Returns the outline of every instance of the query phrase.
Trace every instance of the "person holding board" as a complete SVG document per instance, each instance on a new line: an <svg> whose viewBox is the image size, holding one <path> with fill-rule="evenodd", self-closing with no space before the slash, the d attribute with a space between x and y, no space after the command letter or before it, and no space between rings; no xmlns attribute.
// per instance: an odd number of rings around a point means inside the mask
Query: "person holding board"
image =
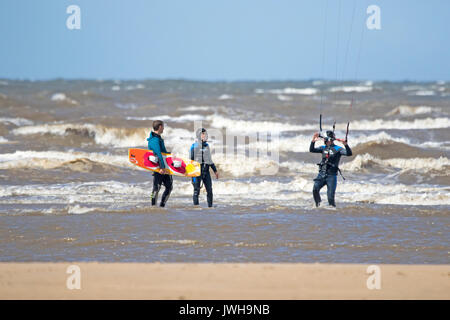
<svg viewBox="0 0 450 320"><path fill-rule="evenodd" d="M148 144L148 149L153 151L155 156L156 154L159 165L159 170L153 173L153 189L151 197L152 206L156 205L159 191L163 183L165 187L165 190L162 196L160 204L161 207L164 207L170 196L173 186L173 181L172 176L168 174L167 170L165 166L165 162L161 152L168 153L165 146L164 141L161 136L164 130L164 125L163 121L159 120L154 120L152 126L153 130L150 134L149 138L147 138Z"/></svg>
<svg viewBox="0 0 450 320"><path fill-rule="evenodd" d="M209 146L207 142L208 137L206 129L201 128L196 131L196 135L197 141L193 143L190 149L190 159L198 162L201 166L201 176L192 178L192 183L194 187L193 200L193 205L199 205L199 195L201 187L201 181L204 184L207 192L207 197L208 207L212 207L213 203L213 199L212 182L210 174L210 167L213 171L217 179L220 178L216 167L212 160Z"/></svg>
<svg viewBox="0 0 450 320"><path fill-rule="evenodd" d="M322 160L319 164L319 174L314 180L313 195L316 207L319 207L321 201L320 190L324 185L327 185L327 192L328 202L330 206L335 207L335 192L337 185L337 172L340 171L339 167L339 162L342 155L347 156L352 156L352 151L348 145L346 140L336 139L335 135L333 131L326 131L326 137L321 137L319 133L315 133L311 142L309 151L313 153L322 153ZM315 148L315 142L321 138L324 138L325 145ZM342 142L345 147L345 149L334 144L335 140Z"/></svg>

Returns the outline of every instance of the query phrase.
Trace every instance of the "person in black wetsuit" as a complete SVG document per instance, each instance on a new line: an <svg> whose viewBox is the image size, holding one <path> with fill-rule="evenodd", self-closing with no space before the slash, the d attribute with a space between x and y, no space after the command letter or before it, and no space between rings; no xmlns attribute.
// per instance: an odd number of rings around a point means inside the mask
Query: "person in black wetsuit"
<svg viewBox="0 0 450 320"><path fill-rule="evenodd" d="M190 159L199 162L201 166L201 176L192 178L192 183L194 187L193 200L193 205L199 205L199 196L202 180L207 192L207 197L208 207L212 207L213 203L213 199L212 182L210 172L210 167L214 172L218 180L219 175L216 167L212 160L209 146L207 142L207 134L206 129L202 128L197 130L196 135L197 141L193 143L190 149Z"/></svg>
<svg viewBox="0 0 450 320"><path fill-rule="evenodd" d="M325 145L315 148L315 142L320 139L318 132L314 134L310 147L310 152L315 153L322 153L322 160L319 164L319 174L314 180L313 195L315 202L317 208L320 204L321 200L320 193L320 189L325 185L327 185L327 196L329 205L335 207L335 192L337 184L337 172L340 171L339 166L339 162L342 155L347 156L352 156L352 151L345 140L339 140L345 145L345 149L333 143L336 139L333 131L327 131L327 135L324 139Z"/></svg>
<svg viewBox="0 0 450 320"><path fill-rule="evenodd" d="M168 153L165 146L164 141L161 136L164 130L164 124L162 120L157 120L153 122L153 130L150 134L149 138L147 138L148 144L148 149L153 151L154 155L157 157L160 169L156 172L153 173L153 190L151 196L151 200L152 206L156 205L159 191L163 183L165 188L160 204L161 207L164 207L171 193L173 186L173 180L171 175L167 173L167 171L163 157L161 152Z"/></svg>

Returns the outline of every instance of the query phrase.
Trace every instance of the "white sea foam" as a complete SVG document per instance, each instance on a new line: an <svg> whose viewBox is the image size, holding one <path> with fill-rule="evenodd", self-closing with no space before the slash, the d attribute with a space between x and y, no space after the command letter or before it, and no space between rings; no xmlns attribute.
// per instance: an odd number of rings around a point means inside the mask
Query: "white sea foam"
<svg viewBox="0 0 450 320"><path fill-rule="evenodd" d="M236 130L240 132L249 133L268 131L274 132L317 130L317 124L309 124L297 125L273 121L256 121L237 119L233 119L214 114L206 117L206 120L210 121L211 125L216 128L226 128L229 130ZM363 120L351 122L350 127L353 130L373 130L394 129L401 130L422 129L445 128L450 127L450 118L444 117L436 118L415 119L411 121L377 119L373 120ZM346 128L347 123L336 124L336 127Z"/></svg>
<svg viewBox="0 0 450 320"><path fill-rule="evenodd" d="M78 105L78 102L68 97L67 97L65 93L56 93L52 95L51 98L52 101L61 102L67 102L74 105Z"/></svg>
<svg viewBox="0 0 450 320"><path fill-rule="evenodd" d="M223 107L221 106L195 106L193 105L191 106L179 108L180 111L205 111L214 110L212 109Z"/></svg>
<svg viewBox="0 0 450 320"><path fill-rule="evenodd" d="M411 94L411 95L422 96L433 96L435 95L435 91L431 90L418 90L420 91L416 91L416 92Z"/></svg>
<svg viewBox="0 0 450 320"><path fill-rule="evenodd" d="M268 90L260 89L256 89L255 92L260 94L263 93L267 93L279 95L284 95L282 94L289 95L313 95L318 94L319 90L315 88L291 88L287 87L289 88L279 89L272 89Z"/></svg>
<svg viewBox="0 0 450 320"><path fill-rule="evenodd" d="M68 209L68 213L71 214L84 214L95 210L95 208L92 208L82 207L78 205L74 205L76 206L69 206Z"/></svg>
<svg viewBox="0 0 450 320"><path fill-rule="evenodd" d="M368 120L354 121L350 124L350 128L354 130L374 130L393 129L402 130L421 129L425 129L446 128L450 127L450 118L446 117L441 117L439 118L435 118L415 119L411 121L393 120L382 120L384 119ZM347 125L344 123L335 126L340 126L344 127Z"/></svg>
<svg viewBox="0 0 450 320"><path fill-rule="evenodd" d="M225 94L223 94L217 98L220 100L229 100L235 98L231 95Z"/></svg>
<svg viewBox="0 0 450 320"><path fill-rule="evenodd" d="M281 137L278 145L273 146L281 152L309 152L309 146L313 135L298 135L293 137ZM350 141L352 147L365 143L369 142L373 142L384 143L391 141L408 144L409 145L411 144L410 140L406 138L398 138L394 137L383 131L375 134L360 134L360 133L352 135ZM264 147L264 142L255 142L249 144L250 148L260 148ZM342 138L346 137L344 132L336 131L336 136ZM323 144L322 142L318 141L315 145ZM419 148L422 145L418 145Z"/></svg>
<svg viewBox="0 0 450 320"><path fill-rule="evenodd" d="M283 95L277 95L277 99L281 101L292 101L293 99L291 97Z"/></svg>
<svg viewBox="0 0 450 320"><path fill-rule="evenodd" d="M13 130L12 133L18 135L44 134L46 133L63 136L69 134L71 130L87 130L90 136L93 136L97 144L106 145L117 147L130 147L134 146L145 145L147 136L150 129L141 128L137 129L111 128L100 125L88 124L77 124L57 123L55 124L46 124L42 125L21 127Z"/></svg>
<svg viewBox="0 0 450 320"><path fill-rule="evenodd" d="M196 121L200 121L205 119L205 116L196 114L185 114L187 115L178 116L162 115L158 115L151 117L128 117L125 119L130 120L143 120L147 121L154 120L160 120L170 122L183 122Z"/></svg>
<svg viewBox="0 0 450 320"><path fill-rule="evenodd" d="M386 116L396 115L396 114L408 116L412 115L423 114L431 113L434 111L438 111L438 109L427 106L419 106L415 107L404 105L400 105L391 111L386 114Z"/></svg>
<svg viewBox="0 0 450 320"><path fill-rule="evenodd" d="M447 157L433 158L398 158L384 159L382 160L370 154L365 154L361 155L357 155L351 162L347 162L339 166L345 170L356 172L363 170L368 166L375 164L387 168L406 170L410 170L422 173L427 173L433 170L436 171L441 171L445 173L446 168L450 167L450 161Z"/></svg>
<svg viewBox="0 0 450 320"><path fill-rule="evenodd" d="M224 117L216 114L205 117L210 122L212 127L219 128L226 128L231 131L235 130L241 132L247 133L262 132L275 132L294 131L309 130L313 130L317 128L317 124L312 125L296 125L285 123L270 121L249 121L236 119L232 119Z"/></svg>
<svg viewBox="0 0 450 320"><path fill-rule="evenodd" d="M184 239L180 240L168 239L164 239L160 240L148 241L148 243L157 244L178 244L189 245L193 245L197 243L199 241L194 240Z"/></svg>
<svg viewBox="0 0 450 320"><path fill-rule="evenodd" d="M113 104L118 108L121 109L126 109L124 110L130 109L132 110L137 108L138 106L136 104L132 103L124 103L126 104L118 103Z"/></svg>
<svg viewBox="0 0 450 320"><path fill-rule="evenodd" d="M333 87L328 90L331 92L341 92L348 93L355 92L359 93L364 92L370 92L374 89L373 88L372 86L339 86L337 87Z"/></svg>
<svg viewBox="0 0 450 320"><path fill-rule="evenodd" d="M6 117L8 118L0 118L0 122L3 123L10 123L15 125L18 126L33 125L33 121L27 119L21 118L10 118Z"/></svg>
<svg viewBox="0 0 450 320"><path fill-rule="evenodd" d="M59 135L64 136L70 134L72 130L87 131L89 135L94 139L96 144L121 148L136 147L147 147L147 139L151 130L150 128L138 128L134 129L107 127L102 125L84 124L56 123L58 124L49 124L34 126L30 126L18 128L11 132L16 135L47 134ZM173 153L187 149L186 145L194 139L194 133L185 129L177 128L173 128L166 125L164 134L166 145Z"/></svg>
<svg viewBox="0 0 450 320"><path fill-rule="evenodd" d="M91 161L122 167L133 167L128 161L127 155L120 156L116 155L96 153L74 152L44 151L16 151L13 153L0 154L0 169L36 168L49 169L58 167L65 163L72 161L83 159L87 159Z"/></svg>
<svg viewBox="0 0 450 320"><path fill-rule="evenodd" d="M97 207L117 208L121 205L148 202L149 195L151 188L151 181L135 184L130 184L113 181L98 182L40 185L26 185L0 186L0 203L67 204L69 213L76 214L88 213ZM230 205L236 204L247 205L263 204L268 205L297 205L309 207L313 201L311 192L313 185L313 177L305 178L296 175L290 180L282 182L271 180L252 181L238 180L214 180L214 190L216 203ZM382 183L370 181L351 181L347 180L339 183L339 191L336 196L338 203L343 202L351 203L358 202L386 204L417 205L450 205L450 190L446 187L441 187L417 185L406 185L399 183ZM192 187L190 180L178 180L172 192L173 197L181 197L176 203L191 205ZM168 208L174 203L169 201Z"/></svg>
<svg viewBox="0 0 450 320"><path fill-rule="evenodd" d="M120 91L121 90L120 86L116 85L114 86L112 86L111 89L113 91Z"/></svg>
<svg viewBox="0 0 450 320"><path fill-rule="evenodd" d="M336 105L345 105L350 106L352 102L350 101L352 100L338 100L331 102Z"/></svg>

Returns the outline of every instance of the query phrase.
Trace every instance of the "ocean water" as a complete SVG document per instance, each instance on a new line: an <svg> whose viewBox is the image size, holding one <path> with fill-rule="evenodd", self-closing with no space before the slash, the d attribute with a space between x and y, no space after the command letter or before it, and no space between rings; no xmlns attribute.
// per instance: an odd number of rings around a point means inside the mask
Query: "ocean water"
<svg viewBox="0 0 450 320"><path fill-rule="evenodd" d="M1 79L0 87L0 261L243 262L290 262L444 264L450 263L450 129L450 83L440 82L419 83L298 81L292 82L203 82L167 80L118 81L88 80L21 81ZM200 193L201 207L192 206L192 184L188 178L175 177L173 191L166 208L151 207L152 174L129 163L127 149L131 147L146 148L152 120L165 120L166 127L163 137L168 150L177 155L186 157L194 138L195 121L209 130L213 159L220 172L219 180L213 179L214 208L207 208L205 189ZM337 136L343 138L350 120L349 144L355 155L341 158L341 168L346 180L339 177L336 195L337 209L313 208L312 187L321 155L308 153L311 137L319 128L319 113L323 113L323 130L329 130L335 121ZM326 186L322 191L322 204L326 204ZM269 140L253 140L257 134Z"/></svg>

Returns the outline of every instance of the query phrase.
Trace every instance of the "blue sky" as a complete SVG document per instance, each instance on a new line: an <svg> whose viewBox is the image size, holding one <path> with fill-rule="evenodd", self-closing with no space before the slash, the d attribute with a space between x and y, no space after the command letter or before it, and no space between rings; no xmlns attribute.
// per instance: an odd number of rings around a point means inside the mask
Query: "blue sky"
<svg viewBox="0 0 450 320"><path fill-rule="evenodd" d="M407 0L328 0L327 20L325 16L326 0L170 0L1 0L0 5L0 34L2 41L0 78L29 79L72 78L97 79L159 79L180 78L200 80L269 80L335 79L406 80L421 81L450 80L450 0L415 1ZM371 3L381 7L381 30L365 29L366 9ZM66 25L66 8L74 3L81 8L81 30L67 30ZM357 59L360 46L361 52L359 65ZM351 20L354 5L356 14Z"/></svg>

